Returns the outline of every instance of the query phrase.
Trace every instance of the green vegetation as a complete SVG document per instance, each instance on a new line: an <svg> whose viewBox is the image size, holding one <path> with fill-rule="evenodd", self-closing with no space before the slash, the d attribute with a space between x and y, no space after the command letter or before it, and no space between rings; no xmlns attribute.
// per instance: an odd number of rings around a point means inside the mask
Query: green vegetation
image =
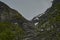
<svg viewBox="0 0 60 40"><path fill-rule="evenodd" d="M12 24L13 23L4 22L0 22L0 40L20 40L21 39L22 40L25 34L24 33L24 32L20 26Z"/></svg>

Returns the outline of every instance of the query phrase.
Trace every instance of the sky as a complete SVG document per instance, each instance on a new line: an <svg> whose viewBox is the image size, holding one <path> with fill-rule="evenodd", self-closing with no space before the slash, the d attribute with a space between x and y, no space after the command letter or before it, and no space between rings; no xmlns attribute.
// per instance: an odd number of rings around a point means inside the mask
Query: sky
<svg viewBox="0 0 60 40"><path fill-rule="evenodd" d="M51 1L53 0L0 0L1 1L5 3L12 8L16 10L21 14L22 14L22 17L23 15L26 19L31 20L31 19L39 14L41 14L45 12L47 8L48 9L50 6L51 8L52 2Z"/></svg>

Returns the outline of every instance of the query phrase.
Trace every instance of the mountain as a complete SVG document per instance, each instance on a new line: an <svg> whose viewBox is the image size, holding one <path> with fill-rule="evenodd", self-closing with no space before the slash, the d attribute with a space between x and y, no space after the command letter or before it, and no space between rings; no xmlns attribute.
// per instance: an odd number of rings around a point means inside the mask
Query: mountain
<svg viewBox="0 0 60 40"><path fill-rule="evenodd" d="M0 40L60 40L60 0L53 0L52 5L51 7L46 10L43 14L40 14L35 17L31 20L30 21L24 18L19 12L14 9L10 8L9 6L4 3L0 1Z"/></svg>
<svg viewBox="0 0 60 40"><path fill-rule="evenodd" d="M27 40L34 36L35 32L34 26L32 22L24 18L19 12L14 9L10 8L9 6L4 3L0 1L0 40Z"/></svg>
<svg viewBox="0 0 60 40"><path fill-rule="evenodd" d="M4 3L0 1L0 22L7 22L5 21L10 22L16 23L15 22L23 24L21 23L26 22L29 21L23 17L20 13L13 9L12 9Z"/></svg>
<svg viewBox="0 0 60 40"><path fill-rule="evenodd" d="M4 3L0 1L0 40L22 40L24 37L26 32L25 31L23 27L24 27L23 24L29 22L28 20L24 18L21 14L14 9L10 8L9 6Z"/></svg>
<svg viewBox="0 0 60 40"><path fill-rule="evenodd" d="M35 40L60 40L60 0L53 0L52 5L51 7L47 9L43 15L41 15L40 17L38 16L34 18L33 21L35 21L35 23L34 24L38 22L38 24L35 26L36 27L37 33ZM36 19L37 17L38 19ZM35 18L36 20L34 20ZM36 20L37 20L37 21Z"/></svg>

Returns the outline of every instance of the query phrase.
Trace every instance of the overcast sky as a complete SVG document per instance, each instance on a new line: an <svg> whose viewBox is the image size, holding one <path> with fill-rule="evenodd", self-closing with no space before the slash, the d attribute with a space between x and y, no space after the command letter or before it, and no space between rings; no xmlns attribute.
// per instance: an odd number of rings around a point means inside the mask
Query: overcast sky
<svg viewBox="0 0 60 40"><path fill-rule="evenodd" d="M12 8L16 10L22 14L26 19L30 20L35 16L39 14L44 13L44 10L45 12L47 8L51 7L52 3L50 2L53 0L0 0L1 1L2 1L8 5Z"/></svg>

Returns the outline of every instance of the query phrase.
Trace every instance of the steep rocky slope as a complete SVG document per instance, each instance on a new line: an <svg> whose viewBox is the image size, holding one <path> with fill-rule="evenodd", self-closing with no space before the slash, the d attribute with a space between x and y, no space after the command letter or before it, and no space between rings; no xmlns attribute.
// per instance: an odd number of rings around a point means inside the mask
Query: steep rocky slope
<svg viewBox="0 0 60 40"><path fill-rule="evenodd" d="M39 23L36 25L37 35L35 40L60 40L60 0L53 0L52 5L52 6L45 11L45 14L44 14L39 17L36 18L40 19L38 21L34 20L35 21Z"/></svg>

